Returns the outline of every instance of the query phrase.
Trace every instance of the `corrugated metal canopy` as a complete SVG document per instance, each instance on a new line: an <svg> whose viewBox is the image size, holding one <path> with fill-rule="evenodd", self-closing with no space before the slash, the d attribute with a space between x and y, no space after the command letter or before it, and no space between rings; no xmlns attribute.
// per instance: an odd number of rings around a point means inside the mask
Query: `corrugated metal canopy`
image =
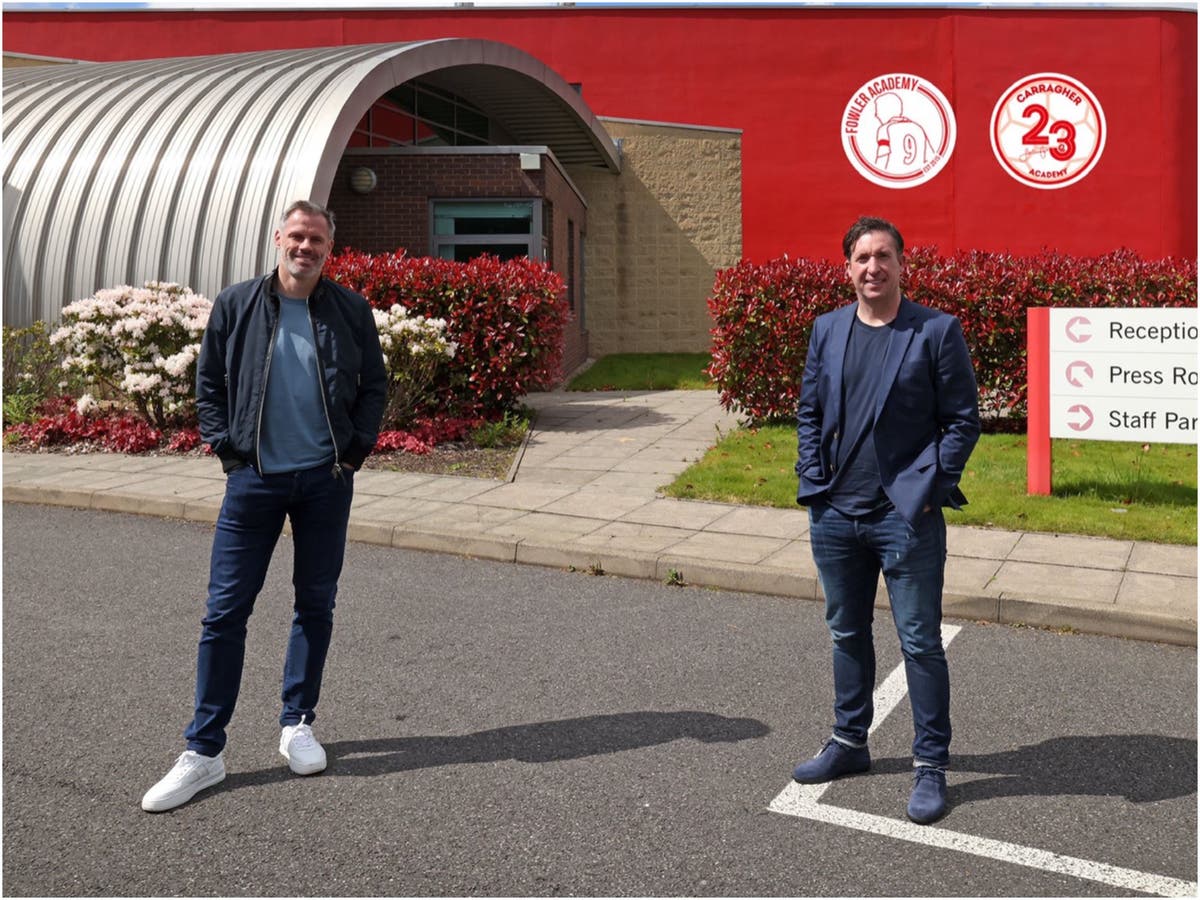
<svg viewBox="0 0 1200 900"><path fill-rule="evenodd" d="M445 39L436 41L234 54L216 56L5 69L3 83L4 323L14 325L56 320L63 305L105 287L154 279L182 283L212 298L223 286L268 270L274 264L273 228L277 215L295 198L326 203L336 168L355 126L375 101L391 89L416 78L450 89L477 105L517 142L548 146L564 164L619 168L615 144L575 90L537 59L508 45L478 40Z"/></svg>

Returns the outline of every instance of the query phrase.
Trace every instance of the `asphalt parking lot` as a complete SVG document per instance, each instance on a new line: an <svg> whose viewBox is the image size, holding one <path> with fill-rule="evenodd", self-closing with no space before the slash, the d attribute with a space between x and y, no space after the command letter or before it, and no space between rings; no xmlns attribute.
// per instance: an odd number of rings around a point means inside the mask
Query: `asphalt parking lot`
<svg viewBox="0 0 1200 900"><path fill-rule="evenodd" d="M327 773L303 780L290 774L276 751L279 678L290 607L290 545L283 539L250 629L242 698L230 732L227 781L171 813L148 816L137 803L178 754L189 708L211 530L192 523L7 503L4 507L4 890L9 895L944 895L1133 896L1196 888L1196 653L1189 648L960 622L949 643L955 734L950 813L936 828L975 841L964 849L896 837L910 781L908 705L902 695L872 736L873 772L829 786L818 802L836 822L772 811L796 759L816 751L829 729L830 672L821 610L815 603L358 545L349 548L317 730L331 758ZM899 663L898 647L886 617L878 622L881 682ZM1052 856L1094 863L1080 876L1037 864ZM1033 851L1018 859L986 852L999 846Z"/></svg>

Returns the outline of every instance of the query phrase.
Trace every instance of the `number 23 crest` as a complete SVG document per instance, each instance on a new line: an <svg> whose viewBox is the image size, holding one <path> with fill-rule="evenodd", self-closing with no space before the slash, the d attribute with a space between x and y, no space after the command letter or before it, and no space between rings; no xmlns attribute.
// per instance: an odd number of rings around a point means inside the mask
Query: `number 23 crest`
<svg viewBox="0 0 1200 900"><path fill-rule="evenodd" d="M1040 189L1059 189L1078 182L1092 170L1099 160L1105 144L1106 126L1102 107L1085 85L1068 76L1056 73L1042 73L1018 79L1004 92L993 110L990 131L993 152L1004 171L1019 182Z"/></svg>

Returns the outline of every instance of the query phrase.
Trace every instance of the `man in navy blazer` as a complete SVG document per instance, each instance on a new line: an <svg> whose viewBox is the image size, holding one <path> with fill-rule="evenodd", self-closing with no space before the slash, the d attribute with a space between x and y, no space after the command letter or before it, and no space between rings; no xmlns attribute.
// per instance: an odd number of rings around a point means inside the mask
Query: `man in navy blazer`
<svg viewBox="0 0 1200 900"><path fill-rule="evenodd" d="M832 639L835 694L833 733L816 756L796 766L793 777L801 783L819 783L870 769L867 735L872 721L875 666L872 626L875 595L882 571L903 653L914 721L914 785L907 812L912 820L925 825L944 815L951 732L949 676L940 633L946 542L943 506L958 508L967 501L957 485L980 432L976 381L960 323L951 315L913 303L901 294L904 239L890 221L863 217L853 224L843 240L847 274L857 293L857 302L817 318L811 334L798 410L798 501L809 506L811 547L826 601L826 621Z"/></svg>

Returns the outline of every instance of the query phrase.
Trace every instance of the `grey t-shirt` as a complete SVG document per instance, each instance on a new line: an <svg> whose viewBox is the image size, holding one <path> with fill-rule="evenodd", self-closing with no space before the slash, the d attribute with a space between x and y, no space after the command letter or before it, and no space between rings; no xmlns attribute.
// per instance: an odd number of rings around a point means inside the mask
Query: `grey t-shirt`
<svg viewBox="0 0 1200 900"><path fill-rule="evenodd" d="M326 415L317 366L319 362L306 300L280 296L279 323L267 375L260 441L260 462L264 474L294 472L332 462L336 455L332 436Z"/></svg>

